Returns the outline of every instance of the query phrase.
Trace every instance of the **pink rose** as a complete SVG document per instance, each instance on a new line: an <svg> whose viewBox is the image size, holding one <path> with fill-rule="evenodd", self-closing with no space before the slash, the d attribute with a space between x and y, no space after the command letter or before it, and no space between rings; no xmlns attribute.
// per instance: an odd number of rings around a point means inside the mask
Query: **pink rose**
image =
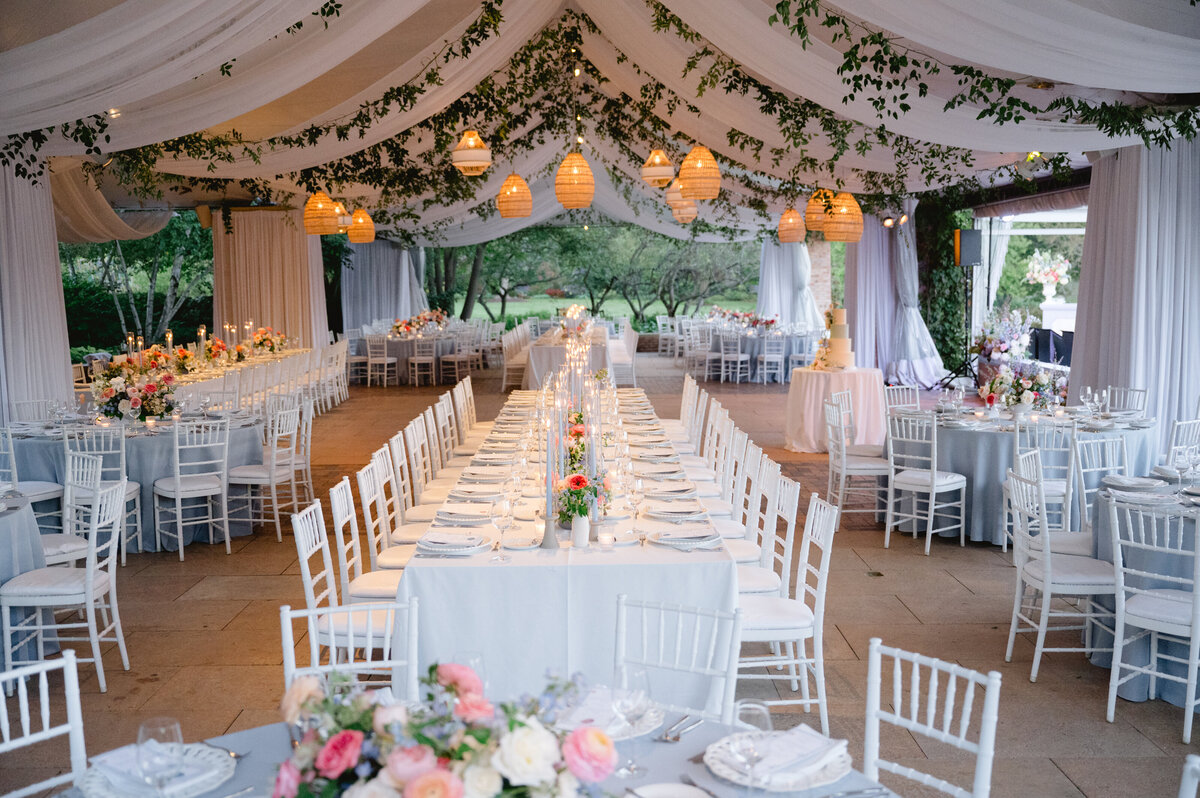
<svg viewBox="0 0 1200 798"><path fill-rule="evenodd" d="M111 387L109 387L104 390L102 394L102 398L107 399L111 399L115 394L115 390Z"/></svg>
<svg viewBox="0 0 1200 798"><path fill-rule="evenodd" d="M145 393L151 394L157 392L157 386L153 383L148 383L143 389Z"/></svg>
<svg viewBox="0 0 1200 798"><path fill-rule="evenodd" d="M482 682L476 673L469 666L452 663L438 665L436 676L437 682L442 686L454 689L459 696L470 695L482 695L483 691Z"/></svg>
<svg viewBox="0 0 1200 798"><path fill-rule="evenodd" d="M570 434L575 437L582 437L586 432L586 427L582 424L573 424L569 429Z"/></svg>
<svg viewBox="0 0 1200 798"><path fill-rule="evenodd" d="M142 404L142 399L137 396L133 396L130 400L130 404L131 408L136 409L140 408Z"/></svg>
<svg viewBox="0 0 1200 798"><path fill-rule="evenodd" d="M563 757L570 772L581 781L587 783L596 783L602 781L611 774L617 763L617 753L612 739L603 731L594 727L585 726L574 729L564 741L562 747Z"/></svg>
<svg viewBox="0 0 1200 798"><path fill-rule="evenodd" d="M333 779L339 777L342 773L356 766L358 762L364 735L361 731L353 730L343 730L330 737L316 757L315 766L322 777Z"/></svg>
<svg viewBox="0 0 1200 798"><path fill-rule="evenodd" d="M610 476L604 476L602 483L604 491L609 492L612 490L612 484Z"/></svg>
<svg viewBox="0 0 1200 798"><path fill-rule="evenodd" d="M385 768L389 779L398 787L405 784L430 771L437 767L437 758L432 748L425 745L417 745L403 748L399 747L392 749L387 758Z"/></svg>
<svg viewBox="0 0 1200 798"><path fill-rule="evenodd" d="M293 798L297 795L299 786L302 780L300 771L290 759L282 763L276 777L272 798Z"/></svg>
<svg viewBox="0 0 1200 798"><path fill-rule="evenodd" d="M454 715L469 723L473 723L488 720L494 716L494 708L490 702L480 694L469 693L459 697L454 708Z"/></svg>
<svg viewBox="0 0 1200 798"><path fill-rule="evenodd" d="M432 770L423 774L407 784L403 792L403 798L462 798L464 790L462 781L458 777L446 770Z"/></svg>
<svg viewBox="0 0 1200 798"><path fill-rule="evenodd" d="M395 723L407 723L408 715L407 709L403 704L377 705L373 713L373 729L378 734L389 733L390 726Z"/></svg>
<svg viewBox="0 0 1200 798"><path fill-rule="evenodd" d="M166 385L171 385L175 380L174 375L167 373L162 376L162 382Z"/></svg>

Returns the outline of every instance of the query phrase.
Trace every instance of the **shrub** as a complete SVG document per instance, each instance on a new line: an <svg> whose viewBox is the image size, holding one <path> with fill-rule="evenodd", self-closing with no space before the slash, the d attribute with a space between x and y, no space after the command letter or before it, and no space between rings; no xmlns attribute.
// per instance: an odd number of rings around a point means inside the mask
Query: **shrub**
<svg viewBox="0 0 1200 798"><path fill-rule="evenodd" d="M558 288L549 288L545 290L545 294L550 297L555 298L565 298L567 295L566 291Z"/></svg>

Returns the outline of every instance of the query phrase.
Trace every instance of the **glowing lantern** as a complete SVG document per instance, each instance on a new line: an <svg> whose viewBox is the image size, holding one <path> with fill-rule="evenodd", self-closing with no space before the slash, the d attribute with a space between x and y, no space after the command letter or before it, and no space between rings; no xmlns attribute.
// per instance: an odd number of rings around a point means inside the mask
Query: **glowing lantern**
<svg viewBox="0 0 1200 798"><path fill-rule="evenodd" d="M512 173L506 179L501 188L496 201L501 218L517 218L530 217L532 210L532 194L526 182L517 173Z"/></svg>
<svg viewBox="0 0 1200 798"><path fill-rule="evenodd" d="M669 185L675 177L675 173L673 165L663 150L655 148L642 166L641 175L644 181L653 187L660 188Z"/></svg>
<svg viewBox="0 0 1200 798"><path fill-rule="evenodd" d="M490 150L475 130L467 130L451 155L451 159L454 166L467 176L478 176L484 173L491 164L492 160Z"/></svg>
<svg viewBox="0 0 1200 798"><path fill-rule="evenodd" d="M688 154L680 166L678 178L682 195L685 199L702 200L716 199L720 192L721 177L719 168L713 155L707 148L696 144Z"/></svg>
<svg viewBox="0 0 1200 798"><path fill-rule="evenodd" d="M780 243L793 243L803 241L806 235L806 231L803 218L794 208L788 208L783 212L778 225L778 239Z"/></svg>
<svg viewBox="0 0 1200 798"><path fill-rule="evenodd" d="M558 200L566 209L586 208L590 205L594 195L595 187L592 171L583 156L577 152L571 152L564 159L555 175L555 193Z"/></svg>
<svg viewBox="0 0 1200 798"><path fill-rule="evenodd" d="M305 206L303 220L306 233L312 235L338 234L339 217L334 204L330 197L322 191L318 191L310 197Z"/></svg>

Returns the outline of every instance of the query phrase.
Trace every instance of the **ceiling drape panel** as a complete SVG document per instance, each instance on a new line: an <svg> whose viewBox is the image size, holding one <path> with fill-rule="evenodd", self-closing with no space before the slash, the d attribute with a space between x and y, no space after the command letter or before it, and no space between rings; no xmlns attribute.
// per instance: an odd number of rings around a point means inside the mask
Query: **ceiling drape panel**
<svg viewBox="0 0 1200 798"><path fill-rule="evenodd" d="M973 269L972 294L972 333L978 332L985 318L993 310L1011 238L1012 221L993 217L975 219L975 229L981 230L983 262Z"/></svg>
<svg viewBox="0 0 1200 798"><path fill-rule="evenodd" d="M73 396L65 304L57 242L54 231L51 189L45 180L36 185L15 175L11 167L0 167L0 348L0 423L7 421L10 403L38 399L68 400Z"/></svg>
<svg viewBox="0 0 1200 798"><path fill-rule="evenodd" d="M776 318L781 325L796 325L802 329L815 329L822 326L821 316L809 287L811 275L811 259L806 245L801 242L781 243L769 236L762 244L756 313L765 318Z"/></svg>
<svg viewBox="0 0 1200 798"><path fill-rule="evenodd" d="M1093 163L1088 228L1085 237L1070 390L1074 402L1083 386L1127 386L1148 389L1147 415L1157 417L1164 446L1174 420L1194 418L1200 390L1200 363L1195 354L1200 334L1200 227L1194 223L1200 216L1200 142L1175 142L1170 150L1133 147L1107 153Z"/></svg>
<svg viewBox="0 0 1200 798"><path fill-rule="evenodd" d="M942 361L919 309L919 276L915 244L916 226L915 222L916 198L905 198L902 211L909 216L909 223L891 228L891 261L898 301L898 306L894 326L892 359L886 371L886 377L889 383L917 385L925 389L933 388L946 374Z"/></svg>
<svg viewBox="0 0 1200 798"><path fill-rule="evenodd" d="M344 330L350 330L371 324L377 320L391 320L410 317L427 308L424 292L416 293L413 288L419 288L413 263L408 249L393 242L378 240L367 244L350 244L353 254L352 261L341 268L341 299Z"/></svg>
<svg viewBox="0 0 1200 798"><path fill-rule="evenodd" d="M240 327L249 319L257 326L270 326L300 340L306 346L325 345L328 331L320 237L305 235L301 211L248 210L232 213L232 232L226 232L223 220L215 214L213 224L214 262L213 294L214 334L220 336L225 322Z"/></svg>
<svg viewBox="0 0 1200 798"><path fill-rule="evenodd" d="M864 213L864 232L859 242L846 244L845 277L845 305L850 326L856 365L860 367L877 368L886 371L892 355L892 338L897 302L895 285L891 270L890 230L884 227L876 216Z"/></svg>
<svg viewBox="0 0 1200 798"><path fill-rule="evenodd" d="M1072 209L1083 207L1088 204L1089 188L1085 186L1077 188L1037 193L992 203L977 206L973 209L975 217L1000 217L1035 212Z"/></svg>
<svg viewBox="0 0 1200 798"><path fill-rule="evenodd" d="M68 159L55 159L51 167L50 185L54 209L54 219L58 241L66 243L102 242L144 238L164 228L174 213L170 210L160 211L130 212L118 215L99 190L87 180L79 164Z"/></svg>

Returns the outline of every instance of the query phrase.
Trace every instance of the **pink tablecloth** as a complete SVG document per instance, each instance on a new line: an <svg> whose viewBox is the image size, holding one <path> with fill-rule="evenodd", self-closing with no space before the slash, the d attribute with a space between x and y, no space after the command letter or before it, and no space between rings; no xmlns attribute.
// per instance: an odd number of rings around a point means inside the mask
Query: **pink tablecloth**
<svg viewBox="0 0 1200 798"><path fill-rule="evenodd" d="M792 452L827 452L823 404L833 393L845 390L851 390L856 431L855 444L883 446L885 439L885 405L882 371L872 368L856 368L843 371L821 371L810 368L797 368L793 370L787 404L785 434L786 448Z"/></svg>

